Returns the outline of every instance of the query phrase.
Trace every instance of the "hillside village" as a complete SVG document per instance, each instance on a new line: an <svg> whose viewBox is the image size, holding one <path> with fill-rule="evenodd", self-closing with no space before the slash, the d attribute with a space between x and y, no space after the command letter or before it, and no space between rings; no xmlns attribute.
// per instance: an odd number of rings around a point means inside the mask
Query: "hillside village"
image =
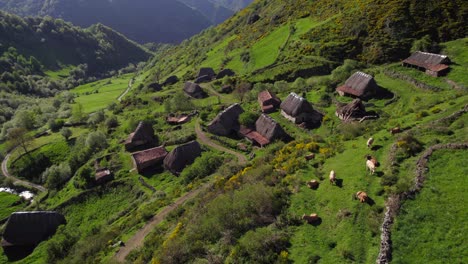
<svg viewBox="0 0 468 264"><path fill-rule="evenodd" d="M253 40L241 39L245 32L227 30L234 25L251 29L256 34L273 4L259 0L216 28L207 30L178 46L160 50L144 65L90 82L86 82L45 102L59 114L40 127L11 127L0 146L4 184L18 191L29 190L35 195L29 200L7 193L2 204L2 263L370 263L463 263L467 257L464 239L465 204L453 202L466 198L464 176L468 172L463 163L467 158L468 63L466 35L438 42L437 49L419 44L425 39L414 38L414 45L398 59L364 61L348 50L343 58L323 46L312 56L300 40L327 29L334 18L317 23L313 14L302 14L307 1L299 1L286 11L296 20L282 23L282 12L267 21L273 30ZM284 43L262 42L266 38L279 38L280 34L288 35ZM37 107L35 119L46 118L44 108ZM249 42L249 53L240 52L245 41ZM211 38L213 43L205 52L203 43ZM218 30L226 34L225 40L212 33ZM393 47L380 53L390 58ZM342 42L334 48L346 50Z"/></svg>

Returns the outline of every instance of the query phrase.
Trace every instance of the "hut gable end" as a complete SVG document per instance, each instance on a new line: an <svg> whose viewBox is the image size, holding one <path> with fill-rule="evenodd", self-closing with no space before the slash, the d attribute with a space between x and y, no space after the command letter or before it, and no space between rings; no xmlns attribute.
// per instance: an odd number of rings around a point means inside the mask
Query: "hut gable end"
<svg viewBox="0 0 468 264"><path fill-rule="evenodd" d="M356 97L362 98L366 97L375 93L377 88L378 88L374 78L370 75L359 71L355 73L349 78L348 78L345 84L337 88L337 91L341 96L346 95L350 95Z"/></svg>
<svg viewBox="0 0 468 264"><path fill-rule="evenodd" d="M270 141L270 142L275 140L284 138L286 134L282 127L275 120L268 116L264 114L262 114L258 119L255 124L256 130L257 132Z"/></svg>
<svg viewBox="0 0 468 264"><path fill-rule="evenodd" d="M273 93L267 90L263 91L258 94L258 101L260 105L261 109L263 113L269 113L274 111L281 104L281 100Z"/></svg>
<svg viewBox="0 0 468 264"><path fill-rule="evenodd" d="M125 142L125 146L127 150L129 150L136 147L147 144L151 144L153 143L155 138L154 135L154 130L150 124L141 121L133 133L131 133Z"/></svg>
<svg viewBox="0 0 468 264"><path fill-rule="evenodd" d="M174 149L165 157L164 162L164 167L172 173L178 176L182 172L185 167L193 163L197 157L201 156L202 150L200 144L196 141L192 141L190 142L179 146Z"/></svg>
<svg viewBox="0 0 468 264"><path fill-rule="evenodd" d="M239 121L239 117L244 111L239 104L233 104L217 115L217 117L211 121L208 125L208 132L222 136L227 136L235 133L239 130L240 126Z"/></svg>

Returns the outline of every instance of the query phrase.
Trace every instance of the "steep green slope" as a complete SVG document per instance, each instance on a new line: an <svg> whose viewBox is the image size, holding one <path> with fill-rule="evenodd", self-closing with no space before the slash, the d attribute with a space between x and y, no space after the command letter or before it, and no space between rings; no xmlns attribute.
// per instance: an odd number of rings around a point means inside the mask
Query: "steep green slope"
<svg viewBox="0 0 468 264"><path fill-rule="evenodd" d="M356 59L369 63L396 61L408 56L414 41L428 35L431 42L439 42L464 37L468 32L466 27L468 7L461 0L453 1L432 1L423 3L411 0L395 1L329 1L325 0L313 1L291 1L257 1L222 24L162 53L155 59L164 65L162 72L168 75L172 73L181 77L187 74L186 78L191 78L198 66L209 66L218 69L226 67L231 68L244 75L251 77L255 80L280 79L286 77L308 76L328 72L336 66L333 62L341 62L346 58Z"/></svg>
<svg viewBox="0 0 468 264"><path fill-rule="evenodd" d="M20 0L2 0L0 3L0 9L19 14L23 16L51 16L56 18L60 18L73 23L78 26L87 27L93 24L100 23L113 28L124 34L131 39L141 43L152 42L176 43L197 33L211 24L209 20L197 11L190 8L184 4L178 1L168 0L116 0L112 1L104 0L88 0L84 1L72 0L51 1L41 0L36 1Z"/></svg>

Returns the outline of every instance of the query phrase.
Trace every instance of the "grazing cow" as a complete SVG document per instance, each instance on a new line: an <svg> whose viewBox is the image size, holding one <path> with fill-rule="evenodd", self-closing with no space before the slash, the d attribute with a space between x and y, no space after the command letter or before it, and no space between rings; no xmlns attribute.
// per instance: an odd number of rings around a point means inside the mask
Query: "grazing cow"
<svg viewBox="0 0 468 264"><path fill-rule="evenodd" d="M360 202L363 203L367 201L368 200L368 196L367 193L366 193L362 191L358 191L356 194L355 198L358 199L359 199Z"/></svg>
<svg viewBox="0 0 468 264"><path fill-rule="evenodd" d="M403 132L402 131L400 127L394 127L396 128L392 128L390 131L392 135L399 133Z"/></svg>
<svg viewBox="0 0 468 264"><path fill-rule="evenodd" d="M305 158L307 161L311 160L315 158L315 154L313 153L306 155Z"/></svg>
<svg viewBox="0 0 468 264"><path fill-rule="evenodd" d="M306 215L305 213L302 217L302 219L307 221L310 224L312 224L319 220L319 218L317 214L313 213L310 215Z"/></svg>
<svg viewBox="0 0 468 264"><path fill-rule="evenodd" d="M366 168L370 171L371 175L375 173L375 169L380 166L380 163L373 157L369 155L367 155Z"/></svg>
<svg viewBox="0 0 468 264"><path fill-rule="evenodd" d="M329 178L331 184L336 184L336 174L334 170L333 169L330 173Z"/></svg>
<svg viewBox="0 0 468 264"><path fill-rule="evenodd" d="M367 143L367 147L370 149L372 146L374 142L374 140L372 137L368 139Z"/></svg>
<svg viewBox="0 0 468 264"><path fill-rule="evenodd" d="M311 180L307 182L307 186L312 189L317 189L319 185L319 182L316 180Z"/></svg>

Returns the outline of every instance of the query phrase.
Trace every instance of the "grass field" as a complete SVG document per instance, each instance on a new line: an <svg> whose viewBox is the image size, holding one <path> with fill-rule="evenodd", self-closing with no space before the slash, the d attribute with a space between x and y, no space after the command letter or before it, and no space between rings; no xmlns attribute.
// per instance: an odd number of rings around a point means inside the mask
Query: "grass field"
<svg viewBox="0 0 468 264"><path fill-rule="evenodd" d="M133 76L133 74L127 74L119 77L101 80L96 82L80 86L71 91L78 96L75 100L75 102L81 104L85 113L91 113L104 108L108 106L111 102L116 102L117 98L127 89L129 82Z"/></svg>
<svg viewBox="0 0 468 264"><path fill-rule="evenodd" d="M68 77L70 72L73 68L73 66L67 66L69 67L65 67L57 71L52 71L50 70L45 72L45 74L51 78L56 80L63 79Z"/></svg>
<svg viewBox="0 0 468 264"><path fill-rule="evenodd" d="M18 202L20 201L20 197L18 195L12 194L5 192L0 192L0 219L3 219L7 217L12 213L19 210L24 207L24 203Z"/></svg>
<svg viewBox="0 0 468 264"><path fill-rule="evenodd" d="M415 199L406 201L402 207L393 229L392 237L394 250L392 263L468 263L468 254L466 250L468 231L466 223L468 216L465 203L468 199L467 191L468 181L466 177L468 173L468 167L464 165L468 159L468 152L464 150L439 150L430 158L429 171L421 193L417 195Z"/></svg>

